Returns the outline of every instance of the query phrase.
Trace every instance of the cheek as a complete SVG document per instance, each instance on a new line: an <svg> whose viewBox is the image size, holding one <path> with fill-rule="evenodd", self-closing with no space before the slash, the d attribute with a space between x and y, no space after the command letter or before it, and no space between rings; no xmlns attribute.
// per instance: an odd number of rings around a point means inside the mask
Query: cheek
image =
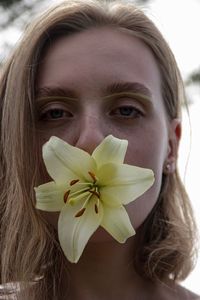
<svg viewBox="0 0 200 300"><path fill-rule="evenodd" d="M160 191L162 179L162 173L160 174L156 173L158 174L155 174L155 181L152 187L146 192L141 196L131 203L126 206L126 209L129 215L131 221L133 225L134 229L136 229L142 224L149 214L153 208L157 201Z"/></svg>
<svg viewBox="0 0 200 300"><path fill-rule="evenodd" d="M166 154L168 136L167 131L165 128L159 131L154 128L151 129L149 128L144 129L140 131L139 130L129 134L128 138L128 147L125 159L125 162L129 164L147 168L156 169L163 163L164 158Z"/></svg>
<svg viewBox="0 0 200 300"><path fill-rule="evenodd" d="M60 138L72 145L74 145L76 140L75 137L75 130L73 131L66 130L66 129L62 127L59 127L55 128L51 128L53 129L46 128L42 131L38 131L37 133L37 137L38 145L37 149L39 160L39 166L40 164L39 173L39 180L37 184L38 185L52 181L52 179L48 173L45 166L42 155L42 148L45 143L53 136L59 137Z"/></svg>
<svg viewBox="0 0 200 300"><path fill-rule="evenodd" d="M53 126L50 127L46 126L46 128L44 130L38 131L37 136L37 138L39 142L40 147L42 150L42 146L53 136L60 137L58 138L62 139L72 145L75 143L78 129L78 126L72 126L71 124L71 127L64 125L66 126L57 126L53 127Z"/></svg>
<svg viewBox="0 0 200 300"><path fill-rule="evenodd" d="M135 229L136 229L142 224L149 214L157 201L160 191L162 182L163 166L165 160L167 149L167 132L165 128L156 133L148 135L143 134L143 138L138 138L137 139L135 135L133 140L129 139L129 145L126 157L125 158L125 162L129 164L138 166L140 167L152 169L155 177L155 181L153 185L150 189L137 199L125 207L130 217L132 223Z"/></svg>

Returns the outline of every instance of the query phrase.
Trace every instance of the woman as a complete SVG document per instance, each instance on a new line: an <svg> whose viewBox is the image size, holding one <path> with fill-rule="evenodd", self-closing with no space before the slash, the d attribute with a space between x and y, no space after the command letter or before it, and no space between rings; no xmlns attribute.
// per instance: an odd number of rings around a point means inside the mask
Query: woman
<svg viewBox="0 0 200 300"><path fill-rule="evenodd" d="M199 297L179 286L178 282L187 277L193 266L195 225L189 201L178 174L177 165L178 147L181 134L181 104L184 99L183 83L173 55L164 39L153 23L139 10L132 5L115 1L108 3L100 1L66 1L45 13L28 28L20 44L5 67L1 80L1 202L1 282L21 282L21 287L16 299L160 299L199 299ZM126 207L128 214L137 233L122 245L117 243L101 229L97 230L89 242L78 264L71 264L64 256L57 239L57 229L58 214L36 210L35 203L34 187L50 180L41 157L41 146L52 136L60 137L70 144L91 154L104 138L110 134L129 141L125 162L131 165L152 169L155 175L155 184L138 199ZM134 93L142 95L143 101L130 95ZM60 97L69 99L64 102Z"/></svg>

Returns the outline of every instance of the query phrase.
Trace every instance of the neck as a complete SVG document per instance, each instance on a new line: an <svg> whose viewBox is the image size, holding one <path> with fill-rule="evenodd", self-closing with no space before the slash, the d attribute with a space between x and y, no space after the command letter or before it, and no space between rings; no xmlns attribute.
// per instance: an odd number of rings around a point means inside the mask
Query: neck
<svg viewBox="0 0 200 300"><path fill-rule="evenodd" d="M133 292L133 289L139 289L141 279L139 277L134 271L133 260L134 250L134 238L129 238L124 245L113 240L102 242L97 242L91 241L86 247L82 256L77 264L72 264L68 263L70 286L69 295L70 295L69 299L119 299L124 296L124 291L127 293ZM63 283L66 287L65 281Z"/></svg>

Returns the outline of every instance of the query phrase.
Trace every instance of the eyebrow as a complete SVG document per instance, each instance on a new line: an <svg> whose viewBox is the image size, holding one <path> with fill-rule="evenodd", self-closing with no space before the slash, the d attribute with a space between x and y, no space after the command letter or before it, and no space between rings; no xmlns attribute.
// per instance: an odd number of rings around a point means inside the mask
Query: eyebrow
<svg viewBox="0 0 200 300"><path fill-rule="evenodd" d="M44 87L36 89L36 99L42 98L46 98L55 96L66 97L70 98L77 99L77 96L73 90L65 88L66 89L63 89L59 87Z"/></svg>
<svg viewBox="0 0 200 300"><path fill-rule="evenodd" d="M126 92L130 92L140 94L145 96L149 98L152 98L152 94L150 90L143 84L138 82L128 82L118 81L120 82L115 82L111 84L107 85L103 91L103 98L111 97L109 96L111 95ZM60 87L43 87L36 89L36 99L54 97L65 97L75 99L73 100L78 99L77 95L73 90L66 88L64 89Z"/></svg>
<svg viewBox="0 0 200 300"><path fill-rule="evenodd" d="M149 97L147 98L152 98L152 94L150 90L143 84L138 82L116 82L112 84L107 86L104 91L104 93L106 96L107 98L107 95L114 94L118 93L127 92L137 93Z"/></svg>

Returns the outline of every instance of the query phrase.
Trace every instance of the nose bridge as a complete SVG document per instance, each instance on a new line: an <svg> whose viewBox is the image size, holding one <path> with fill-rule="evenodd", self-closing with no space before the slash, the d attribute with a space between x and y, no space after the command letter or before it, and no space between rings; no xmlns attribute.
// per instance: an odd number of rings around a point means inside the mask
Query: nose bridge
<svg viewBox="0 0 200 300"><path fill-rule="evenodd" d="M100 115L98 113L94 112L85 112L82 116L80 122L81 126L80 131L81 136L83 134L90 136L91 133L92 135L92 137L94 132L99 133L97 132L101 130L100 125Z"/></svg>
<svg viewBox="0 0 200 300"><path fill-rule="evenodd" d="M105 137L105 133L102 124L102 119L99 113L96 111L88 110L90 111L86 111L80 116L79 123L79 129L78 138L76 143L76 147L80 148L86 151L91 154L94 150L101 142L104 138Z"/></svg>

